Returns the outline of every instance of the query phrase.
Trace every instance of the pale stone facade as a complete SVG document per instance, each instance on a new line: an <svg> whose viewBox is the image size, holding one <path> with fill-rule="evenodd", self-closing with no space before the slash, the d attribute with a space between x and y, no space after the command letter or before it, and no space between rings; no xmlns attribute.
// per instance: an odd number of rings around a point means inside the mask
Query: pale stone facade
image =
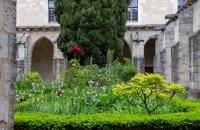
<svg viewBox="0 0 200 130"><path fill-rule="evenodd" d="M59 72L65 69L65 60L62 53L61 52L57 47L57 46L56 42L59 34L59 26L57 22L49 22L48 5L48 0L17 0L17 43L18 47L17 60L17 69L17 80L21 80L25 72L31 71L35 71L39 72L43 79L50 80L59 80Z"/></svg>
<svg viewBox="0 0 200 130"><path fill-rule="evenodd" d="M134 22L127 22L127 31L125 34L125 41L131 49L133 63L137 66L138 72L158 73L163 75L166 79L168 83L172 82L179 83L185 86L188 90L188 97L195 99L200 99L200 51L199 46L200 42L200 0L188 0L179 10L174 6L178 6L177 1L160 1L155 2L154 0L152 1L138 0L138 21ZM146 11L142 10L145 6ZM151 5L151 2L155 4L157 5ZM140 4L143 3L144 5Z"/></svg>
<svg viewBox="0 0 200 130"><path fill-rule="evenodd" d="M64 68L64 59L61 53L56 47L56 38L59 32L58 31L59 25L55 22L48 22L48 0L18 0L17 7L17 27L18 33L17 37L18 41L18 55L17 59L18 63L18 79L21 79L24 73L28 71L37 70L43 70L41 66L41 68L32 69L35 67L31 67L32 63L32 59L33 48L37 40L43 37L50 40L54 45L53 60L52 71L54 75L53 78L49 77L43 76L43 78L47 79L51 79L55 80L60 78L55 74ZM145 67L150 70L153 65L153 60L147 60L148 64L145 64L144 60L145 61L144 57L145 53L144 48L147 42L153 42L150 40L155 38L151 37L160 33L160 30L154 30L155 27L159 27L166 22L165 15L177 12L177 1L171 0L150 0L152 1L146 0L138 0L138 22L133 22L127 21L126 25L128 29L125 35L125 41L127 45L131 51L131 56L127 56L130 55L126 53L127 57L131 57L138 68L138 72L145 72ZM137 31L139 36L141 33L143 42L138 43L132 41L138 37L136 33ZM41 75L45 75L45 72L41 72ZM53 37L50 35L54 35ZM42 63L40 64L46 64ZM47 64L51 63L46 63Z"/></svg>
<svg viewBox="0 0 200 130"><path fill-rule="evenodd" d="M124 37L126 44L128 44L130 48L132 53L131 57L132 57L133 62L137 67L138 72L144 73L147 69L150 72L152 72L153 66L153 58L151 57L145 59L145 52L152 52L148 51L147 44L151 44L154 46L155 42L155 36L161 33L162 32L162 28L167 21L165 18L166 15L175 13L176 12L178 8L178 4L176 0L138 0L138 21L127 21L126 25L127 29L127 30ZM151 51L157 51L153 47L150 49L154 49ZM149 54L152 55L154 54Z"/></svg>
<svg viewBox="0 0 200 130"><path fill-rule="evenodd" d="M16 50L15 46L16 40L16 0L0 0L0 130L12 130L14 125L13 119L14 113L14 101L15 83L16 73L15 56L14 50Z"/></svg>
<svg viewBox="0 0 200 130"><path fill-rule="evenodd" d="M48 0L17 0L17 27L20 26L57 26L59 25L55 22L49 22L48 19Z"/></svg>
<svg viewBox="0 0 200 130"><path fill-rule="evenodd" d="M165 26L161 34L156 37L159 39L164 39L161 41L157 40L156 45L157 53L156 51L155 66L159 67L156 67L155 72L159 72L165 76L168 82L174 82L179 83L185 86L188 90L188 94L189 98L200 99L200 69L199 64L200 66L199 47L200 41L199 37L200 27L200 16L199 18L200 10L200 0L192 0L184 5L175 15L171 15L170 19ZM164 44L163 48L159 47ZM164 55L165 59L162 58L162 55ZM160 65L161 66L165 66L164 70Z"/></svg>
<svg viewBox="0 0 200 130"><path fill-rule="evenodd" d="M129 26L134 25L141 25L158 24L165 24L166 22L165 15L171 14L176 12L178 8L178 5L177 0L138 0L138 21L136 22L132 22L128 21L127 24Z"/></svg>

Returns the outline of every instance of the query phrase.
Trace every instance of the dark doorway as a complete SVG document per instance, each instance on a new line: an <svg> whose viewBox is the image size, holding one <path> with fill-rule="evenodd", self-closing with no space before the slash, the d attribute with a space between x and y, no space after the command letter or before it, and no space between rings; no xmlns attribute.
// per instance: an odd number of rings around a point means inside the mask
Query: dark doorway
<svg viewBox="0 0 200 130"><path fill-rule="evenodd" d="M131 51L127 43L125 42L124 41L123 53L123 57L126 58L131 59Z"/></svg>
<svg viewBox="0 0 200 130"><path fill-rule="evenodd" d="M144 47L144 55L145 67L144 65L145 69L145 73L154 73L154 63L155 49L155 39L150 39L146 44Z"/></svg>

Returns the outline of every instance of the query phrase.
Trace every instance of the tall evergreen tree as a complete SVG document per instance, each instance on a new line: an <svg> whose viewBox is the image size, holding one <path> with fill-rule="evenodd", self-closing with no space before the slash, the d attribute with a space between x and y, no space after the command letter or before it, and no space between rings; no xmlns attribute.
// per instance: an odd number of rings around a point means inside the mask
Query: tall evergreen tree
<svg viewBox="0 0 200 130"><path fill-rule="evenodd" d="M74 53L69 49L75 46L79 46L82 50L81 54L87 61L90 57L94 58L95 63L100 64L104 64L106 60L106 54L109 49L115 50L115 54L119 54L121 52L123 45L123 38L125 30L125 24L127 16L127 11L128 5L129 0L55 0L55 13L57 21L60 23L60 35L58 39L58 47L64 54L68 56L69 59L74 58Z"/></svg>

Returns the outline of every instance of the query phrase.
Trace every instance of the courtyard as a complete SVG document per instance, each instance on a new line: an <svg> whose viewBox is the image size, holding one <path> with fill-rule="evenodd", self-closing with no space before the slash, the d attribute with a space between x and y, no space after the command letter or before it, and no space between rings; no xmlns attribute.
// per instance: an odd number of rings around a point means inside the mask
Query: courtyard
<svg viewBox="0 0 200 130"><path fill-rule="evenodd" d="M0 130L82 130L109 130L178 129L188 129L195 130L200 128L200 74L199 67L200 63L199 50L200 14L200 0L110 0L29 0L0 0Z"/></svg>

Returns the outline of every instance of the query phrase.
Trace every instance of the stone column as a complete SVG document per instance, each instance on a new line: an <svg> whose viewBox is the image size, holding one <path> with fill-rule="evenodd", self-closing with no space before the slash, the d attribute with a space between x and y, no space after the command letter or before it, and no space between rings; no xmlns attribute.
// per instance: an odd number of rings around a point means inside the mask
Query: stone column
<svg viewBox="0 0 200 130"><path fill-rule="evenodd" d="M66 69L66 66L67 62L66 62L62 52L58 49L57 44L55 41L54 45L54 49L53 64L53 80L58 80L56 81L61 80L60 74L58 74Z"/></svg>
<svg viewBox="0 0 200 130"><path fill-rule="evenodd" d="M163 73L168 83L170 83L172 80L172 73L171 58L171 46L175 44L175 43L174 39L175 40L174 36L175 30L175 23L173 22L169 24L168 24L165 29L164 36L164 41L163 46L165 49L162 54L166 56L163 56L166 58L161 60L163 60L164 67L163 68Z"/></svg>
<svg viewBox="0 0 200 130"><path fill-rule="evenodd" d="M161 68L161 64L160 53L163 49L163 33L160 34L156 36L158 37L155 39L157 39L156 42L156 54L154 58L154 73L161 74L162 74Z"/></svg>
<svg viewBox="0 0 200 130"><path fill-rule="evenodd" d="M192 99L196 99L200 100L200 78L199 80L200 74L200 30L199 32L193 35L190 39L190 47L189 45L190 53L190 85L189 90L188 97Z"/></svg>
<svg viewBox="0 0 200 130"><path fill-rule="evenodd" d="M18 53L17 56L16 60L17 64L17 81L24 79L23 78L24 73L24 69L25 63L24 65L25 55L25 45L20 43L18 43L17 46L18 49L16 50L18 50L17 53Z"/></svg>
<svg viewBox="0 0 200 130"><path fill-rule="evenodd" d="M178 82L186 87L190 86L189 85L190 78L189 71L189 37L192 35L193 31L193 10L191 6L190 8L189 8L180 14L179 19L178 27L179 29L179 42L178 59L178 71L177 69L178 77Z"/></svg>
<svg viewBox="0 0 200 130"><path fill-rule="evenodd" d="M16 58L17 70L17 81L22 80L24 75L27 71L27 56L28 58L27 53L27 46L30 38L28 33L17 33L16 37L17 41L16 40L17 44Z"/></svg>
<svg viewBox="0 0 200 130"><path fill-rule="evenodd" d="M14 114L14 105L15 99L14 101L15 89L16 67L15 62L15 53L13 53L17 50L15 49L16 35L16 0L0 0L0 130L13 130L14 122L13 118Z"/></svg>

